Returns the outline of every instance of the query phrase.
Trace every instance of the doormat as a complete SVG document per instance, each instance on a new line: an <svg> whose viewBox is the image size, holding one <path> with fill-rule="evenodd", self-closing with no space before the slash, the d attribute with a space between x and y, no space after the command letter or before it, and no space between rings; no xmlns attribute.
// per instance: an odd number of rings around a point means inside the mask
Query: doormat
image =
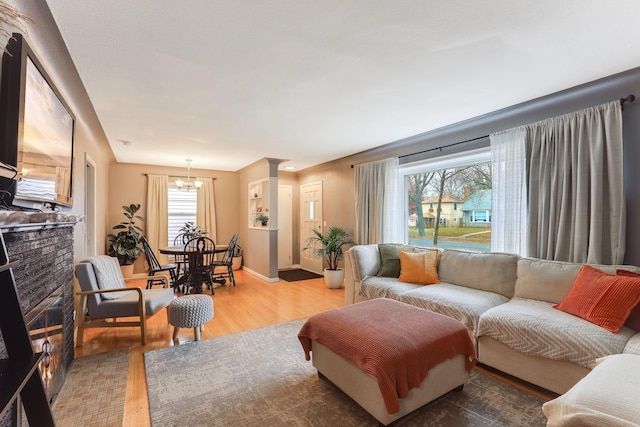
<svg viewBox="0 0 640 427"><path fill-rule="evenodd" d="M306 270L300 269L290 269L286 270L279 270L278 274L279 278L288 282L300 281L305 280L311 279L322 278L323 276Z"/></svg>

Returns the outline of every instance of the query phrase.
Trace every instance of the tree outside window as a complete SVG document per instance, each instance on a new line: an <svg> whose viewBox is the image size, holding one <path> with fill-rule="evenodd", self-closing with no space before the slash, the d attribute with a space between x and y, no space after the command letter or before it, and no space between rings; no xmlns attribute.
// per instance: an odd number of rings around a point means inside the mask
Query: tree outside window
<svg viewBox="0 0 640 427"><path fill-rule="evenodd" d="M491 209L491 162L486 162L463 167L422 172L405 176L408 193L408 240L410 244L422 246L434 246L444 248L454 248L481 251L490 251L491 233L490 215Z"/></svg>

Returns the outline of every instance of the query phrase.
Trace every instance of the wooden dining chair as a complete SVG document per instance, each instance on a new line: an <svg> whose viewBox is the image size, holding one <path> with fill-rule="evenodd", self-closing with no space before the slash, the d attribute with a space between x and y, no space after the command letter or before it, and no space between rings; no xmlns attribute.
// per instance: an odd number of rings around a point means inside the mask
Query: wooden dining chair
<svg viewBox="0 0 640 427"><path fill-rule="evenodd" d="M214 268L213 276L215 280L220 280L225 284L227 279L231 282L233 286L236 286L233 269L232 267L233 257L235 250L238 238L237 232L232 237L226 250L223 255L221 260L214 260L213 264ZM216 273L216 268L220 269L222 270Z"/></svg>
<svg viewBox="0 0 640 427"><path fill-rule="evenodd" d="M149 244L148 240L143 236L141 239L148 266L148 276L154 276L158 273L165 272L169 273L171 280L171 286L173 287L178 277L177 266L171 263L167 264L161 264ZM156 279L149 279L147 282L147 289L151 289L154 284L159 284L160 280Z"/></svg>
<svg viewBox="0 0 640 427"><path fill-rule="evenodd" d="M213 272L214 268L213 263L215 259L215 243L212 239L205 237L198 237L190 240L184 245L185 259L185 274L187 278L187 285L184 293L188 294L191 288L198 293L202 292L202 286L205 282L210 288L212 295L215 293L213 283L218 281L214 281L213 276Z"/></svg>
<svg viewBox="0 0 640 427"><path fill-rule="evenodd" d="M182 273L182 269L185 263L184 256L182 255L173 255L173 260L176 265L177 269L177 274L179 277ZM174 239L173 246L184 246L189 240L184 233L179 233Z"/></svg>

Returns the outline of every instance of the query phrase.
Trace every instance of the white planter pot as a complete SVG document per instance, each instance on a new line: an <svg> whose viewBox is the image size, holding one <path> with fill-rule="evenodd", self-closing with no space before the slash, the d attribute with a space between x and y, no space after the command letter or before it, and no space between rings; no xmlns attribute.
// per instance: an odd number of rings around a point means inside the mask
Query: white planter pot
<svg viewBox="0 0 640 427"><path fill-rule="evenodd" d="M345 273L343 269L339 269L335 270L324 269L324 279L326 284L328 288L333 289L337 289L341 288L344 279Z"/></svg>

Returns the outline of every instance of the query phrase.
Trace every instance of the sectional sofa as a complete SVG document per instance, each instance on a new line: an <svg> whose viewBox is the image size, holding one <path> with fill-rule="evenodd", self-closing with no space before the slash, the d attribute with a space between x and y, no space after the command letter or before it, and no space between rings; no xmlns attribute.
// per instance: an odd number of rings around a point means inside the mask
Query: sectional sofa
<svg viewBox="0 0 640 427"><path fill-rule="evenodd" d="M559 394L564 393L596 367L596 360L607 355L627 353L640 354L640 333L626 325L614 333L584 319L552 307L561 303L569 293L581 269L582 264L541 260L503 253L481 253L452 250L440 250L437 265L438 284L423 285L398 280L399 251L417 252L430 250L412 246L371 244L354 246L346 252L345 261L346 276L345 289L345 303L350 304L369 299L383 297L390 298L447 315L464 323L475 342L480 363L484 364ZM594 266L614 275L619 268L638 273L640 268L632 266L600 266Z"/></svg>

